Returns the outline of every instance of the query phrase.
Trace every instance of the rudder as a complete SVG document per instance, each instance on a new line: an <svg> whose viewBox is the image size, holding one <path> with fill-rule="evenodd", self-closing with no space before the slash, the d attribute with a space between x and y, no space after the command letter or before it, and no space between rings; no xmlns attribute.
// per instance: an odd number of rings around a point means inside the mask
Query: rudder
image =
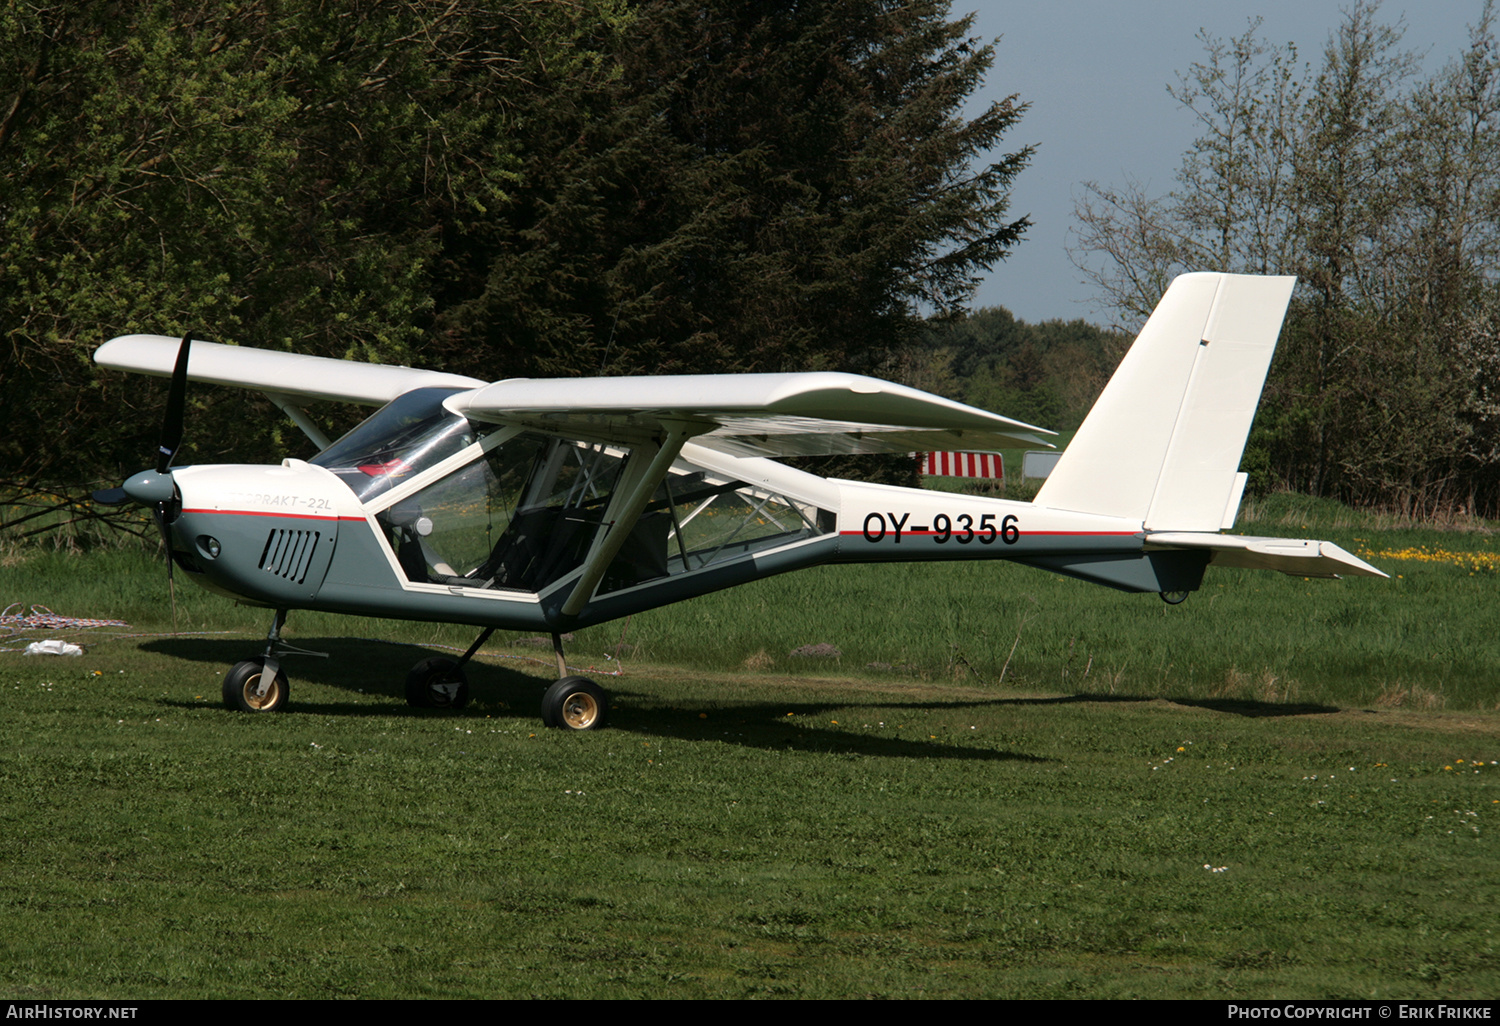
<svg viewBox="0 0 1500 1026"><path fill-rule="evenodd" d="M1296 278L1197 273L1176 277L1035 499L1038 506L1141 520L1147 530L1219 531L1233 516L1241 488L1238 467Z"/></svg>

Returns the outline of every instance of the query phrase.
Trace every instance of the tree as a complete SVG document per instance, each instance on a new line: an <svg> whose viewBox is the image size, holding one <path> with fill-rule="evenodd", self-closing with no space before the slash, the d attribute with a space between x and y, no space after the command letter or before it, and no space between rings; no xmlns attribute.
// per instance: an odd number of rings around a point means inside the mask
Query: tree
<svg viewBox="0 0 1500 1026"><path fill-rule="evenodd" d="M1139 318L1171 276L1187 269L1298 274L1299 282L1250 446L1286 487L1417 512L1461 506L1494 509L1499 499L1493 455L1500 452L1500 425L1488 387L1500 359L1495 333L1500 177L1495 158L1500 137L1500 84L1488 5L1464 54L1427 81L1417 80L1415 59L1401 48L1402 26L1382 24L1375 4L1360 2L1348 10L1326 46L1316 75L1296 69L1293 48L1270 48L1257 39L1257 24L1228 44L1205 36L1206 60L1194 65L1171 95L1197 113L1204 131L1182 163L1178 190L1164 198L1094 189L1081 205L1078 261L1096 278L1102 295L1126 316Z"/></svg>
<svg viewBox="0 0 1500 1026"><path fill-rule="evenodd" d="M81 475L113 476L137 468L156 431L154 391L93 371L89 355L99 342L123 331L180 332L320 354L394 361L413 360L432 306L432 278L444 227L500 207L517 181L516 113L539 101L531 82L539 68L583 81L608 74L599 55L622 17L611 0L547 4L470 0L220 5L194 0L151 0L137 4L7 5L0 20L0 313L5 358L0 368L0 412L8 423L46 425L46 431L7 433L0 458L12 478L32 481L73 465ZM200 458L264 454L281 418L243 397L198 392L189 443Z"/></svg>
<svg viewBox="0 0 1500 1026"><path fill-rule="evenodd" d="M1471 32L1468 48L1430 81L1421 84L1408 102L1400 195L1407 200L1399 212L1402 245L1387 257L1404 289L1401 303L1432 356L1448 368L1460 428L1448 466L1455 483L1454 500L1472 510L1486 496L1494 503L1500 484L1500 414L1494 392L1500 365L1500 299L1496 293L1496 270L1500 265L1500 60L1495 36L1493 4L1487 3Z"/></svg>
<svg viewBox="0 0 1500 1026"><path fill-rule="evenodd" d="M507 373L546 374L740 370L873 369L885 365L915 331L922 309L954 309L966 302L980 275L1018 243L1028 222L1007 217L1007 187L1031 157L1027 147L993 161L985 156L1025 111L1013 96L996 102L971 121L958 114L993 59L993 48L968 38L969 19L949 23L946 3L845 0L830 3L658 0L640 5L620 52L621 73L603 93L567 90L566 116L532 137L523 176L530 185L470 240L449 293L440 298L437 325L449 351L498 355Z"/></svg>
<svg viewBox="0 0 1500 1026"><path fill-rule="evenodd" d="M1089 182L1075 212L1078 222L1072 259L1095 285L1107 305L1123 315L1123 325L1138 329L1174 276L1189 270L1235 270L1250 273L1279 273L1293 261L1295 232L1288 203L1300 139L1298 127L1304 96L1294 44L1273 48L1258 37L1260 19L1253 19L1242 35L1227 41L1199 32L1206 59L1193 64L1167 92L1195 116L1203 132L1183 160L1177 176L1178 190L1167 197L1151 198L1134 181L1117 190Z"/></svg>
<svg viewBox="0 0 1500 1026"><path fill-rule="evenodd" d="M176 333L332 356L441 366L482 376L881 367L896 362L927 311L961 308L979 277L1020 240L1028 222L1006 214L1007 188L1032 152L989 153L1025 110L1012 96L967 119L960 112L994 57L939 0L843 0L822 4L741 0L426 0L212 4L199 0L147 0L133 5L7 5L0 20L0 322L7 357L0 369L0 415L57 429L0 440L0 460L22 485L65 475L109 479L137 469L157 433L159 391L93 369L89 357L100 340L128 331ZM305 444L256 399L209 389L193 391L187 459L252 459Z"/></svg>
<svg viewBox="0 0 1500 1026"><path fill-rule="evenodd" d="M1076 428L1098 397L1129 343L1127 338L1082 322L1054 320L1033 324L1017 319L1005 308L985 308L970 314L930 320L922 352L929 356L916 364L926 375L921 387L948 377L952 384L934 390L960 398L965 402L1052 429Z"/></svg>

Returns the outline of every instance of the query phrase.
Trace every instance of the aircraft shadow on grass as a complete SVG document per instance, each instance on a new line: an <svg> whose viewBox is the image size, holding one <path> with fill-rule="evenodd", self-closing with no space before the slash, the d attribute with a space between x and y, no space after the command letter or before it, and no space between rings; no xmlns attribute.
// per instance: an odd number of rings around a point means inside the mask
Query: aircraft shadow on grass
<svg viewBox="0 0 1500 1026"><path fill-rule="evenodd" d="M851 701L793 701L730 703L710 698L701 704L658 705L650 697L617 685L613 694L627 701L612 714L611 730L681 740L709 740L767 749L968 760L1045 762L1050 760L1030 755L954 744L955 738L874 737L809 726L809 718L830 716L854 704L874 714L886 708L891 714L995 706L1015 700L873 702L851 695ZM364 702L307 702L293 695L287 713L371 717L492 716L525 720L550 681L486 661L470 664L483 672L475 674L472 702L466 711L447 712ZM389 683L389 669L398 649L425 648L400 643L341 638L299 639L299 645L329 653L328 658L307 657L299 660L298 675L303 681L350 692L384 695L399 703L399 688ZM167 638L142 643L143 650L181 660L218 666L245 646L244 639ZM195 706L200 703L168 700L168 704ZM638 707L631 699L644 700Z"/></svg>
<svg viewBox="0 0 1500 1026"><path fill-rule="evenodd" d="M627 700L613 712L612 729L647 736L692 741L713 741L763 749L875 756L992 761L1050 762L1055 760L1024 753L973 746L959 735L922 738L862 735L845 729L824 729L812 724L859 707L861 722L885 714L884 723L898 725L901 717L923 712L1090 703L1138 703L1156 700L1153 696L1076 694L1067 696L877 701L867 694L851 694L847 700L728 702L719 697L696 704L657 705L650 696L633 692L618 678L614 694ZM484 714L525 720L549 681L486 661L475 663L473 704L467 712L446 713L406 706L347 702L306 702L293 697L288 713L370 717ZM398 650L424 646L346 638L301 639L309 649L328 652L328 658L305 657L299 661L299 676L305 681L350 692L400 697L387 668L405 657ZM167 638L142 643L141 649L176 659L221 666L245 645L244 639ZM1241 716L1260 717L1335 712L1335 707L1306 704L1291 705L1241 700L1170 698L1165 701ZM809 690L821 686L810 679Z"/></svg>
<svg viewBox="0 0 1500 1026"><path fill-rule="evenodd" d="M1341 711L1339 707L1312 703L1277 703L1240 699L1201 699L1169 696L1166 700L1178 705L1207 709L1212 711L1252 718L1276 717L1333 713Z"/></svg>
<svg viewBox="0 0 1500 1026"><path fill-rule="evenodd" d="M1138 694L1100 694L1081 693L1072 695L1048 697L998 699L992 704L1037 705L1084 703L1142 703L1160 700L1168 703L1253 718L1277 717L1340 712L1339 707L1312 703L1279 703L1233 698L1200 698L1177 696L1154 696Z"/></svg>

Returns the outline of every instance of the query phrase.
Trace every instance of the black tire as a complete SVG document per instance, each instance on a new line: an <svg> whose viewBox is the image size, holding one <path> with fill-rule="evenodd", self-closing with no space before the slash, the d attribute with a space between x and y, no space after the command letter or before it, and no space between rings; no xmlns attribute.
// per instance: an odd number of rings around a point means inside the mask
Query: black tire
<svg viewBox="0 0 1500 1026"><path fill-rule="evenodd" d="M1191 593L1186 590L1179 590L1177 591L1166 591L1158 593L1162 600L1169 605L1178 605L1185 601Z"/></svg>
<svg viewBox="0 0 1500 1026"><path fill-rule="evenodd" d="M582 677L570 676L557 681L547 688L542 701L542 719L545 726L573 730L595 730L604 726L608 715L609 705L607 693L592 681Z"/></svg>
<svg viewBox="0 0 1500 1026"><path fill-rule="evenodd" d="M262 657L241 661L231 668L224 679L222 691L223 699L227 707L237 711L254 713L277 712L286 709L289 697L289 683L287 677L279 668L271 685L264 695L256 696L266 660Z"/></svg>
<svg viewBox="0 0 1500 1026"><path fill-rule="evenodd" d="M409 705L419 708L433 708L457 710L464 708L469 700L469 687L465 674L455 661L442 657L433 657L417 663L408 674L406 682L406 698Z"/></svg>

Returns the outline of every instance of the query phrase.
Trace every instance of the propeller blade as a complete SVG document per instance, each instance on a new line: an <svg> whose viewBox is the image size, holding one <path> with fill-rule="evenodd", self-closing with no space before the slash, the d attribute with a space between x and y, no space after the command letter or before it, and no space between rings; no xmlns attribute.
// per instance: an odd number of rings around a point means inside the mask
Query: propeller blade
<svg viewBox="0 0 1500 1026"><path fill-rule="evenodd" d="M153 512L153 517L158 527L166 556L168 576L169 581L172 577L173 549L171 538L171 530L166 518L165 504L159 502Z"/></svg>
<svg viewBox="0 0 1500 1026"><path fill-rule="evenodd" d="M190 334L185 334L182 338L171 381L166 411L164 416L157 468L157 474L166 474L182 440L184 428L187 375L190 344Z"/></svg>
<svg viewBox="0 0 1500 1026"><path fill-rule="evenodd" d="M171 529L167 520L168 504L164 502L157 502L153 510L153 517L158 526L165 551L168 586L172 609L173 623L173 634L177 633L177 611L175 601L175 587L173 577L173 548L171 540Z"/></svg>
<svg viewBox="0 0 1500 1026"><path fill-rule="evenodd" d="M92 493L93 500L101 505L116 506L132 501L156 508L169 558L169 580L171 547L163 517L166 506L175 496L175 484L169 472L171 463L181 444L184 432L187 377L190 348L190 334L185 334L181 341L171 380L158 451L156 471L145 470L129 478L122 487L97 490Z"/></svg>

